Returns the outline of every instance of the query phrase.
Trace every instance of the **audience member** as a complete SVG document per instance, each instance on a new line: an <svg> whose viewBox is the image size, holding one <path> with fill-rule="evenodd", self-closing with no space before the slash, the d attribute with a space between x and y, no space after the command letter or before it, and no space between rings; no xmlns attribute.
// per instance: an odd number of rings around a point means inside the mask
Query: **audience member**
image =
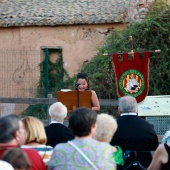
<svg viewBox="0 0 170 170"><path fill-rule="evenodd" d="M165 144L166 143L170 142L170 130L166 131L166 132L163 137L161 143Z"/></svg>
<svg viewBox="0 0 170 170"><path fill-rule="evenodd" d="M124 153L126 150L135 151L137 152L131 152L130 155L128 153L128 157L125 161L125 166L124 164L123 168L128 166L131 162L135 160L140 162L140 164L146 168L148 167L152 159L152 157L150 151L154 151L157 148L158 144L158 139L156 134L154 130L149 123L145 120L139 117L138 117L137 113L138 109L137 108L137 103L135 98L131 96L124 96L119 99L119 106L118 111L120 115L121 116L117 119L118 127L118 128L113 137L111 141L111 145L119 145L122 149ZM120 170L123 167L119 167Z"/></svg>
<svg viewBox="0 0 170 170"><path fill-rule="evenodd" d="M26 135L24 127L22 122L17 115L11 114L13 115L9 115L1 117L0 118L0 159L2 155L7 149L19 147L25 143L25 135ZM37 151L33 149L27 149L23 148L23 150L27 155L28 156L31 163L31 170L46 170L46 167Z"/></svg>
<svg viewBox="0 0 170 170"><path fill-rule="evenodd" d="M112 148L108 143L100 142L96 140L92 139L92 138L95 133L96 129L96 125L97 113L94 111L90 109L83 107L82 108L78 108L73 111L69 119L69 123L72 130L75 136L75 139L66 143L56 145L53 152L51 159L48 166L49 166L49 170L58 170L56 169L72 170L79 169L77 170L90 169L101 169L114 170L116 169L116 165L115 161L113 157L113 153Z"/></svg>
<svg viewBox="0 0 170 170"><path fill-rule="evenodd" d="M26 131L26 140L25 145L20 146L23 148L31 148L36 149L42 158L45 163L47 163L52 155L53 149L51 146L47 146L46 144L47 140L46 134L45 132L43 123L38 119L36 117L28 116L24 118L23 117L22 121Z"/></svg>
<svg viewBox="0 0 170 170"><path fill-rule="evenodd" d="M76 89L80 90L78 91L83 91L90 90L92 94L91 100L92 110L96 111L100 111L100 106L99 101L97 95L95 91L90 89L90 87L89 78L87 74L83 73L78 73L76 83L76 87L77 85Z"/></svg>
<svg viewBox="0 0 170 170"><path fill-rule="evenodd" d="M94 140L95 139L101 142L105 142L110 143L111 140L117 128L117 123L115 119L110 115L106 114L98 114L97 119L97 128L96 132L94 136ZM124 165L123 155L122 150L119 146L112 146L114 154L113 153L115 161L119 165Z"/></svg>
<svg viewBox="0 0 170 170"><path fill-rule="evenodd" d="M3 160L9 163L13 166L15 170L30 170L31 166L29 159L25 152L20 148L11 148L13 149L9 149L4 152L1 158Z"/></svg>
<svg viewBox="0 0 170 170"><path fill-rule="evenodd" d="M13 169L12 165L5 161L0 160L0 170L14 170L14 167Z"/></svg>
<svg viewBox="0 0 170 170"><path fill-rule="evenodd" d="M58 144L60 143L64 143L70 140L74 139L74 136L72 132L68 127L63 124L64 120L64 119L67 115L67 109L61 102L57 102L53 104L52 104L49 109L49 115L51 119L51 121L50 125L45 127L45 129L47 137L47 145L49 145L53 147Z"/></svg>
<svg viewBox="0 0 170 170"><path fill-rule="evenodd" d="M148 166L148 170L170 170L170 142L163 144L161 144L159 145L155 152L151 163L149 167Z"/></svg>

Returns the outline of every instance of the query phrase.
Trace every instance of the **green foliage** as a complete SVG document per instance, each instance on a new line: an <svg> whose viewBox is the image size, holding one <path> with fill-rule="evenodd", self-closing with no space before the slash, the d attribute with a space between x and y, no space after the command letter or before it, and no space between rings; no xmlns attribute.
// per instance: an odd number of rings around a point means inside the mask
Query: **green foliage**
<svg viewBox="0 0 170 170"><path fill-rule="evenodd" d="M43 120L47 119L47 115L46 115L48 107L47 105L37 104L35 105L31 105L22 113L22 117L29 116L33 116Z"/></svg>
<svg viewBox="0 0 170 170"><path fill-rule="evenodd" d="M134 51L139 51L160 49L162 54L152 54L150 64L150 88L149 95L158 95L165 94L163 95L169 94L169 90L168 85L170 82L170 75L168 74L170 70L169 57L170 51L169 47L170 43L170 22L168 22L170 19L170 11L169 9L163 13L163 14L152 19L148 19L140 23L137 23L127 29L120 32L115 32L110 36L106 40L104 46L100 49L98 54L85 66L81 69L90 75L92 79L92 84L96 91L97 91L100 98L118 97L116 92L115 83L115 78L113 74L112 65L111 63L112 57L103 56L103 53L106 52L110 53L117 52L130 51L130 47L129 36L133 36Z"/></svg>
<svg viewBox="0 0 170 170"><path fill-rule="evenodd" d="M167 3L167 0L157 0L152 6L150 11L147 17L145 18L147 19L151 19L151 20L156 16L160 15L160 16L167 10L168 10L169 7Z"/></svg>
<svg viewBox="0 0 170 170"><path fill-rule="evenodd" d="M95 90L97 93L99 98L105 99L110 98L115 98L115 96L113 94L115 88L115 84L113 84L114 76L113 69L111 61L111 57L109 57L103 56L103 52L105 51L99 50L99 54L94 57L87 65L82 68L82 72L84 72L88 74L90 78L91 88Z"/></svg>
<svg viewBox="0 0 170 170"><path fill-rule="evenodd" d="M49 55L48 62L48 76L49 84L48 89L49 93L53 95L54 99L56 97L56 93L63 88L67 87L67 82L65 82L63 81L64 75L67 79L69 78L67 73L64 69L63 66L62 55L60 55L58 59L53 63L50 59L50 57ZM37 104L35 105L30 105L22 114L22 116L35 116L41 119L46 119L47 117L48 108L47 105L43 105ZM42 61L39 66L40 66L40 79L39 83L35 97L40 98L44 98L45 94L45 80L46 82L45 75L45 61Z"/></svg>
<svg viewBox="0 0 170 170"><path fill-rule="evenodd" d="M114 52L129 52L131 48L129 39L129 35L133 37L133 41L134 51L138 51L141 52L146 50L149 51L160 49L161 53L159 54L153 53L150 58L150 62L149 71L150 69L149 78L149 90L148 95L169 95L170 91L169 89L170 79L170 44L170 8L164 3L159 1L155 3L147 17L144 21L140 23L136 23L125 30L121 31L116 31L105 40L103 47L98 50L98 54L86 65L82 67L82 72L86 72L90 77L91 86L97 93L99 98L105 99L109 99L118 98L117 91L116 93L115 78L114 71L112 65L112 57L104 56L102 54L106 52L111 54ZM101 111L107 111L111 114L116 114L116 111L107 107L103 107ZM161 3L161 11L159 6Z"/></svg>
<svg viewBox="0 0 170 170"><path fill-rule="evenodd" d="M65 75L66 79L70 78L69 77L68 74L63 67L63 63L62 56L61 54L58 59L53 63L53 61L52 63L49 57L48 60L48 79L49 81L48 86L49 84L48 89L49 93L53 95L54 96L56 96L56 93L62 88L66 86L63 79ZM41 74L39 84L37 91L38 91L37 96L44 97L45 85L45 61L44 61L40 63L40 70Z"/></svg>

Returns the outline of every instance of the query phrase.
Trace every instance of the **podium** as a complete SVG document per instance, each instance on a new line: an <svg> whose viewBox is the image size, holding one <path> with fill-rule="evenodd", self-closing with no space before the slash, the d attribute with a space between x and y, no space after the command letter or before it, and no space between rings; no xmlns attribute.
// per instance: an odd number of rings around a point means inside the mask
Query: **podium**
<svg viewBox="0 0 170 170"><path fill-rule="evenodd" d="M91 100L92 94L90 90L89 90L82 92L77 90L74 90L65 92L61 91L57 92L57 97L58 101L65 105L67 108L69 113L76 109L76 108L85 106L86 107L91 108Z"/></svg>

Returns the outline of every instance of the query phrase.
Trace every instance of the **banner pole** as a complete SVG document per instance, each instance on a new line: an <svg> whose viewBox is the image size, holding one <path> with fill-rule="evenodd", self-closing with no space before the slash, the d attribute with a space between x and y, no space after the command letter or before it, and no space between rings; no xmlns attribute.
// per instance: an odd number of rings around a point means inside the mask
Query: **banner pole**
<svg viewBox="0 0 170 170"><path fill-rule="evenodd" d="M161 52L161 50L148 51L149 53L160 53ZM109 54L109 53L103 53L103 56L112 56L114 53ZM122 55L123 54L122 52L119 52L117 53L118 55ZM133 54L131 52L128 52L129 55ZM141 54L141 53L144 53L144 51L141 52L137 52ZM133 53L135 53L133 52Z"/></svg>
<svg viewBox="0 0 170 170"><path fill-rule="evenodd" d="M131 50L128 54L132 56L134 55L133 46L133 37L131 36L129 36L130 42Z"/></svg>
<svg viewBox="0 0 170 170"><path fill-rule="evenodd" d="M131 36L129 36L130 44L131 51L127 53L129 54L127 55L129 55L133 56L134 54L133 40L133 37ZM160 50L156 50L152 51L147 51L150 53L159 53L162 51ZM114 54L112 53L113 54L104 53L103 56L111 56ZM116 53L119 55L120 55L124 54L121 52ZM140 52L137 52L141 54L142 53L144 53L144 51Z"/></svg>

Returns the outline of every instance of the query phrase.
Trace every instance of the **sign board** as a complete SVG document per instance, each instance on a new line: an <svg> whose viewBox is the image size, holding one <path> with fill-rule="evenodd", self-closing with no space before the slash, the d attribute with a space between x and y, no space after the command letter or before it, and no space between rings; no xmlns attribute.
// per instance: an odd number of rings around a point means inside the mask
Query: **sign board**
<svg viewBox="0 0 170 170"><path fill-rule="evenodd" d="M143 102L139 104L138 105L138 115L141 116L170 116L170 95L162 95L160 96L147 96Z"/></svg>

